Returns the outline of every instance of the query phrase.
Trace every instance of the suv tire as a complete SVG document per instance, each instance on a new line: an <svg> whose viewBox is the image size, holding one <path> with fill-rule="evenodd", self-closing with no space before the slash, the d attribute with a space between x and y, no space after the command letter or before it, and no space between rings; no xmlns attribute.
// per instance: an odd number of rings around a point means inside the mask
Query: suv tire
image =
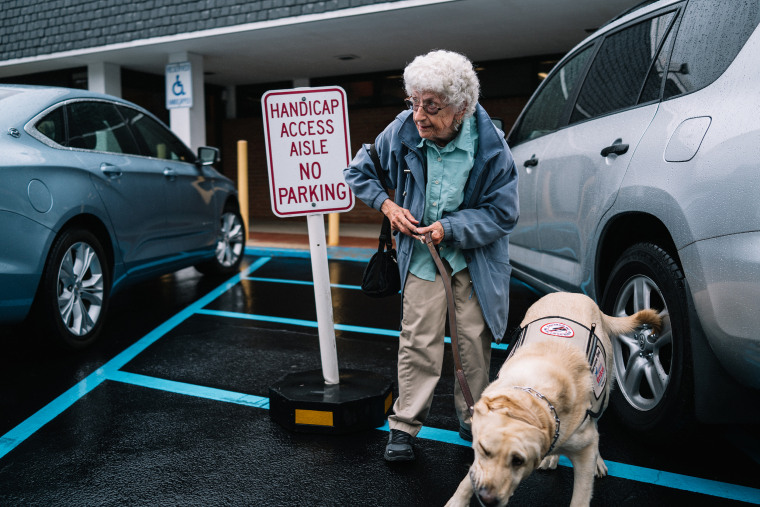
<svg viewBox="0 0 760 507"><path fill-rule="evenodd" d="M602 299L603 312L615 316L630 315L645 308L655 308L663 317L663 328L660 334L647 336L637 332L612 338L615 368L616 388L612 391L611 402L613 410L625 425L637 431L669 433L683 427L692 411L693 387L688 318L684 277L681 268L669 253L653 243L638 243L625 250L612 269Z"/></svg>

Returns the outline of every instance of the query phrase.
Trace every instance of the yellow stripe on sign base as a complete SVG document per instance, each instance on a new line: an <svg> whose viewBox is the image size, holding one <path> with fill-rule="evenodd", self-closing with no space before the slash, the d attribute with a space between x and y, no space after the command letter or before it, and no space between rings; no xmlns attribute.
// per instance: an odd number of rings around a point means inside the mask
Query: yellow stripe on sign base
<svg viewBox="0 0 760 507"><path fill-rule="evenodd" d="M385 407L384 405L385 411L384 413L387 413L390 408L392 404L392 392L391 394L390 392L385 401Z"/></svg>
<svg viewBox="0 0 760 507"><path fill-rule="evenodd" d="M295 409L295 423L298 424L310 425L329 426L333 426L333 412L329 411L306 410L302 409Z"/></svg>

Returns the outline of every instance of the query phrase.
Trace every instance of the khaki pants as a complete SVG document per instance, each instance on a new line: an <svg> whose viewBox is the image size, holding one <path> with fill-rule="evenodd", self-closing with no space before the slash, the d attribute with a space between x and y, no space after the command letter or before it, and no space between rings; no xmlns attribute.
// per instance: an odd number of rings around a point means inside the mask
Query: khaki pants
<svg viewBox="0 0 760 507"><path fill-rule="evenodd" d="M437 272L435 282L424 281L409 272L403 294L403 311L402 328L399 340L398 367L398 380L399 396L394 405L394 414L388 417L390 429L398 429L416 436L429 413L435 389L441 374L444 352L444 340L447 306L445 291L441 277ZM463 367L473 397L476 402L488 383L492 336L484 321L479 303L474 291L468 269L464 269L452 277L452 287L455 302L459 349ZM470 427L471 418L457 379L454 377L454 401L460 424ZM444 262L450 276L451 268Z"/></svg>

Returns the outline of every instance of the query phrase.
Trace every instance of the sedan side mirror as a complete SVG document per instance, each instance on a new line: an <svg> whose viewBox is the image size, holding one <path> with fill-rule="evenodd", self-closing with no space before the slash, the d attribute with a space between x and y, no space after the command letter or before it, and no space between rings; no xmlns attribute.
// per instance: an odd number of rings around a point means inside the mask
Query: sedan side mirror
<svg viewBox="0 0 760 507"><path fill-rule="evenodd" d="M197 161L199 165L204 166L210 166L215 164L220 161L220 153L219 149L212 147L203 146L198 148L198 154Z"/></svg>

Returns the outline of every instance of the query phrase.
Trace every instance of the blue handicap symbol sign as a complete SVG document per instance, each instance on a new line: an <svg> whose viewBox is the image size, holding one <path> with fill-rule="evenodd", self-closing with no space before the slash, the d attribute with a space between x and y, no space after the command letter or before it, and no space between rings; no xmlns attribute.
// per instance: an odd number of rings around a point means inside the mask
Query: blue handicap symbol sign
<svg viewBox="0 0 760 507"><path fill-rule="evenodd" d="M179 75L176 76L176 80L173 84L172 87L172 91L175 96L180 96L185 94L183 85L181 81L180 80Z"/></svg>

